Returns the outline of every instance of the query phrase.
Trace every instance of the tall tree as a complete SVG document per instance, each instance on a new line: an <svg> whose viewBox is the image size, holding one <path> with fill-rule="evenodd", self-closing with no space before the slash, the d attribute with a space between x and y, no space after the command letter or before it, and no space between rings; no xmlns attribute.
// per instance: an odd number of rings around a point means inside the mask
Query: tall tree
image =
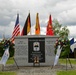
<svg viewBox="0 0 76 75"><path fill-rule="evenodd" d="M58 34L59 37L56 42L55 45L55 49L57 50L58 45L61 45L62 49L60 56L61 54L61 57L67 57L68 54L69 56L70 50L70 42L68 38L69 32L69 28L68 30L67 26L61 26L63 25L59 23L57 19L54 19L53 21L53 25L54 33L57 37ZM57 51L56 50L56 52L57 52Z"/></svg>
<svg viewBox="0 0 76 75"><path fill-rule="evenodd" d="M68 37L69 33L69 28L68 30L67 26L62 27L62 24L59 23L57 19L54 19L53 22L53 26L54 34L60 37L64 36L67 37Z"/></svg>

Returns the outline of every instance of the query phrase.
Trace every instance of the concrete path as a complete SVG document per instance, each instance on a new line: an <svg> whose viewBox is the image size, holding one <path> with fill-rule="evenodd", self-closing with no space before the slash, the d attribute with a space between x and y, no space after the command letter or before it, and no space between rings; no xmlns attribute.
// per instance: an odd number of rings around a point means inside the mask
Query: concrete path
<svg viewBox="0 0 76 75"><path fill-rule="evenodd" d="M27 67L23 69L20 68L18 72L18 75L56 75L56 71L53 69L50 68L52 67Z"/></svg>
<svg viewBox="0 0 76 75"><path fill-rule="evenodd" d="M59 65L52 68L52 70L50 66L48 67L21 67L18 69L16 65L7 65L4 67L4 71L7 72L7 71L16 72L17 74L18 75L56 75L57 71L64 70L66 71L66 65L62 64L64 65ZM67 70L76 70L76 65L72 65L73 67L72 69L71 67L68 63Z"/></svg>
<svg viewBox="0 0 76 75"><path fill-rule="evenodd" d="M51 69L51 67L30 67L20 68L18 71L18 75L56 75L57 71L64 70L66 71L66 65L58 65L60 66L56 66ZM76 70L76 66L74 64L72 69L68 64L67 70Z"/></svg>

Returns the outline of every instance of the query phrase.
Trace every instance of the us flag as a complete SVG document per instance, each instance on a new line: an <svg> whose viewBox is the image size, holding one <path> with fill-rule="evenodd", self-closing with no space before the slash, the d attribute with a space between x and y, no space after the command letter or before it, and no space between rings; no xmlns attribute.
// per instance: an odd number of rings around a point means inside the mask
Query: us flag
<svg viewBox="0 0 76 75"><path fill-rule="evenodd" d="M15 25L14 30L12 34L11 42L14 43L15 37L16 36L20 35L20 29L19 18L19 14L17 14L17 17Z"/></svg>

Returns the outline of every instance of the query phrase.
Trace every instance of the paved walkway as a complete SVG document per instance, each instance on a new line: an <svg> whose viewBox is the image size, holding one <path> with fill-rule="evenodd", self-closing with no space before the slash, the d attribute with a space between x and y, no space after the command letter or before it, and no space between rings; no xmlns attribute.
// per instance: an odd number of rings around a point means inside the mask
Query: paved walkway
<svg viewBox="0 0 76 75"><path fill-rule="evenodd" d="M56 74L55 70L51 69L51 67L27 67L23 69L19 69L18 75L56 75Z"/></svg>
<svg viewBox="0 0 76 75"><path fill-rule="evenodd" d="M14 65L7 65L4 69L4 71L13 71L17 72L17 75L56 75L56 72L61 70L65 70L66 72L66 65L62 65L56 66L52 68L50 66L48 67L20 67L19 69ZM69 64L68 65L67 70L73 70L73 69L76 70L76 64L75 66L74 64L72 69Z"/></svg>

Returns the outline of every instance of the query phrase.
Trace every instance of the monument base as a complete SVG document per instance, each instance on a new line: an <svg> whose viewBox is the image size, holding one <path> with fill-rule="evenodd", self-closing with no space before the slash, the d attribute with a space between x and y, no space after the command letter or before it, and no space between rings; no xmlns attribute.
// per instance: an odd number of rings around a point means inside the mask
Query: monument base
<svg viewBox="0 0 76 75"><path fill-rule="evenodd" d="M53 36L39 35L28 35L26 36L17 36L15 39L15 53L14 58L18 66L33 66L35 56L36 57L38 57L38 60L40 64L40 66L52 66L54 63L55 56L54 49L55 51L54 46L54 45L56 41L56 39L59 37Z"/></svg>

